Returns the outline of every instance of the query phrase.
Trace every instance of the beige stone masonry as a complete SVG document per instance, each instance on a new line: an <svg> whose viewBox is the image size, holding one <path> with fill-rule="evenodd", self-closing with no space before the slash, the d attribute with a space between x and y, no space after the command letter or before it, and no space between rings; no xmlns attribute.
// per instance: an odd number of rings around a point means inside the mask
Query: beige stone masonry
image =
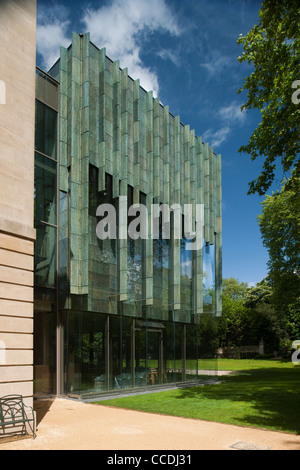
<svg viewBox="0 0 300 470"><path fill-rule="evenodd" d="M15 251L29 255L34 255L34 250L33 245L31 240L27 240L23 238L19 238L15 236L13 237L10 235L6 233L0 233L0 247L7 250L14 251ZM36 234L32 233L32 239L34 239L35 235ZM17 227L14 228L17 229ZM24 236L25 238L25 233Z"/></svg>
<svg viewBox="0 0 300 470"><path fill-rule="evenodd" d="M10 283L26 286L32 286L33 284L33 273L32 271L28 271L12 268L14 267L0 266L0 276L1 282Z"/></svg>
<svg viewBox="0 0 300 470"><path fill-rule="evenodd" d="M21 394L30 405L33 401L33 290L34 248L35 230L33 225L34 211L34 140L35 118L35 64L36 42L36 0L0 0L0 79L1 85L0 108L0 396L8 394Z"/></svg>
<svg viewBox="0 0 300 470"><path fill-rule="evenodd" d="M20 363L22 363L22 355L25 349L33 349L33 334L31 333L29 334L11 333L0 332L0 340L1 342L2 340L6 347L6 351L11 349L18 351L19 356L20 360ZM0 382L1 384L1 379Z"/></svg>
<svg viewBox="0 0 300 470"><path fill-rule="evenodd" d="M33 392L33 385L32 381L27 381L29 382L14 382L2 384L0 382L0 396L10 395L13 394L19 394L28 397L32 396ZM33 403L32 402L31 398L30 400L26 400L27 404Z"/></svg>
<svg viewBox="0 0 300 470"><path fill-rule="evenodd" d="M12 252L13 251L4 250L0 248L0 265L11 267L19 268L24 270L33 271L33 256L29 256L22 253Z"/></svg>
<svg viewBox="0 0 300 470"><path fill-rule="evenodd" d="M27 318L7 316L2 316L1 319L1 328L2 332L12 332L17 329L19 333L27 333L31 334L33 330L33 319L31 318Z"/></svg>
<svg viewBox="0 0 300 470"><path fill-rule="evenodd" d="M30 303L21 302L12 300L0 299L0 316L4 315L8 316L9 315L21 317L27 317L32 318L32 304Z"/></svg>

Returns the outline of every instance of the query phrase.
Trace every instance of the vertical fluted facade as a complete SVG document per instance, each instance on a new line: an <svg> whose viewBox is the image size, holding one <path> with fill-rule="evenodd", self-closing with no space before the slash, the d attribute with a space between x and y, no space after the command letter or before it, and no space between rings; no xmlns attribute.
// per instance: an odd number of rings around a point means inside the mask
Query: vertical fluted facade
<svg viewBox="0 0 300 470"><path fill-rule="evenodd" d="M105 49L99 50L90 41L89 34L81 35L73 34L72 43L68 49L61 48L61 59L53 69L60 81L60 171L59 190L69 194L69 220L67 234L70 255L68 269L69 294L66 299L65 308L74 308L79 297L81 307L85 310L117 314L121 303L129 315L142 316L145 310L154 318L172 313L175 318L184 314L189 323L204 311L204 280L203 249L214 246L214 289L211 313L217 316L221 315L222 228L221 156L214 153L212 148L195 135L195 131L182 124L178 116L174 117L151 92L146 92L140 85L139 80L131 80L126 69L120 69L119 62L112 62L106 55ZM107 189L107 174L111 182L111 200L116 201L121 196L128 196L128 187L132 188L132 204L143 202L148 209L149 227L149 238L133 249L134 253L141 249L139 259L144 265L140 273L132 274L130 266L129 242L126 237L117 240L114 247L106 240L99 242L96 235L97 216L90 211L91 168L95 169L97 191L100 195ZM191 282L187 288L181 272L182 258L182 242L178 238L167 244L161 249L168 255L168 263L158 267L162 272L160 287L155 284L155 241L151 237L152 204L180 205L184 219L184 204L192 204L192 230L202 221L197 219L196 205L203 205L204 232L203 236L204 248L191 252L192 273ZM123 216L119 223L119 233L127 229ZM189 304L185 305L185 289L191 289ZM133 276L133 283L141 284L132 291L128 276ZM129 201L126 208L123 202L122 213L128 210Z"/></svg>

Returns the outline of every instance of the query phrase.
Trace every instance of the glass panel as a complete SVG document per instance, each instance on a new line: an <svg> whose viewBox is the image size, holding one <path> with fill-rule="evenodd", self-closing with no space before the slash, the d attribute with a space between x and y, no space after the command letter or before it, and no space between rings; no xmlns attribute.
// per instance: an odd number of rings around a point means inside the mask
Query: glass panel
<svg viewBox="0 0 300 470"><path fill-rule="evenodd" d="M56 272L57 274L56 265L56 248L57 244L56 241L57 231L56 227L51 226L38 222L36 224L36 233L35 250L34 263L35 285L52 287L56 287Z"/></svg>
<svg viewBox="0 0 300 470"><path fill-rule="evenodd" d="M106 315L96 314L68 312L66 315L65 328L65 356L66 378L65 390L67 394L79 395L103 392L107 389L106 376L106 364L105 360L106 354Z"/></svg>
<svg viewBox="0 0 300 470"><path fill-rule="evenodd" d="M186 310L188 315L187 320L192 312L193 303L192 305L192 287L193 289L192 280L192 257L193 251L187 249L188 243L190 243L186 238L182 238L180 248L180 271L181 279L180 277L181 297L181 306L182 310Z"/></svg>
<svg viewBox="0 0 300 470"><path fill-rule="evenodd" d="M132 350L132 318L121 317L115 318L111 318L111 325L113 325L112 350L113 356L112 360L113 368L113 389L124 389L133 387ZM119 361L114 357L119 353ZM119 322L120 329L117 327Z"/></svg>
<svg viewBox="0 0 300 470"><path fill-rule="evenodd" d="M146 367L146 328L136 328L135 333L135 384L138 388L138 386L147 386L148 370Z"/></svg>
<svg viewBox="0 0 300 470"><path fill-rule="evenodd" d="M105 191L98 192L98 169L90 165L90 174L91 178L89 188L89 211L90 211L88 236L89 250L89 298L91 310L101 312L117 314L118 310L117 298L118 288L118 240L107 238L103 240L97 237L96 231L97 225L101 219L97 219L96 214L96 208L101 204L111 204L115 207L116 218L118 213L117 200L112 197L112 176L106 173L106 186Z"/></svg>
<svg viewBox="0 0 300 470"><path fill-rule="evenodd" d="M56 293L49 289L35 288L34 335L34 391L35 395L51 394L56 393Z"/></svg>
<svg viewBox="0 0 300 470"><path fill-rule="evenodd" d="M127 273L128 277L127 279L128 299L131 304L131 309L134 309L138 306L133 303L139 301L138 305L139 309L141 306L142 292L143 294L142 285L142 239L134 240L128 238L128 242L127 247L128 247L127 260Z"/></svg>
<svg viewBox="0 0 300 470"><path fill-rule="evenodd" d="M79 395L81 388L81 327L82 329L81 320L81 314L74 312L67 312L65 316L65 351L64 355L65 365L65 392L67 395L74 394Z"/></svg>
<svg viewBox="0 0 300 470"><path fill-rule="evenodd" d="M166 326L166 330L164 338L164 356L167 356L166 366L167 378L167 382L180 382L185 380L185 368L189 366L191 362L187 361L187 366L186 364L185 355L186 357L185 347L186 341L185 337L186 333L186 328L184 324L176 322L169 322Z"/></svg>
<svg viewBox="0 0 300 470"><path fill-rule="evenodd" d="M175 371L176 367L175 352L175 322L166 322L165 325L164 336L164 340L163 347L164 345L163 356L163 368L166 373L166 378L167 382L175 382Z"/></svg>
<svg viewBox="0 0 300 470"><path fill-rule="evenodd" d="M186 330L186 361L185 380L195 380L198 375L198 325L189 324L185 326Z"/></svg>
<svg viewBox="0 0 300 470"><path fill-rule="evenodd" d="M36 100L36 107L35 130L35 149L55 159L57 158L57 112L40 102L41 101Z"/></svg>
<svg viewBox="0 0 300 470"><path fill-rule="evenodd" d="M59 278L60 300L60 308L64 308L65 302L66 297L68 293L68 252L69 248L68 227L68 194L61 191L59 193L59 206L60 204L59 214L60 218L58 231L59 253Z"/></svg>
<svg viewBox="0 0 300 470"><path fill-rule="evenodd" d="M111 316L109 319L109 330L110 334L109 341L110 339L109 350L109 361L110 359L109 368L110 373L109 382L109 389L115 389L113 388L119 389L123 387L126 381L125 378L122 381L122 368L121 345L121 339L120 318L119 316L115 317ZM127 377L127 381L130 381L130 378Z"/></svg>
<svg viewBox="0 0 300 470"><path fill-rule="evenodd" d="M204 291L204 312L209 312L213 313L215 310L215 245L211 245L204 242L203 249L203 281L204 287L203 285Z"/></svg>
<svg viewBox="0 0 300 470"><path fill-rule="evenodd" d="M57 186L56 188L57 180L57 163L37 153L35 155L35 180L34 197L35 219L41 221L47 222L56 225L57 223L57 209L56 194Z"/></svg>
<svg viewBox="0 0 300 470"><path fill-rule="evenodd" d="M156 385L162 382L162 378L161 355L161 348L162 332L160 331L148 330L147 335L147 365L150 370L148 377L148 385Z"/></svg>
<svg viewBox="0 0 300 470"><path fill-rule="evenodd" d="M82 359L81 382L81 393L93 392L106 389L105 360L105 323L106 319L105 315L82 313Z"/></svg>
<svg viewBox="0 0 300 470"><path fill-rule="evenodd" d="M145 294L145 240L141 238L134 240L128 234L127 243L127 285L128 299L123 306L125 314L129 316L142 317L142 307ZM128 186L127 201L129 209L133 204L133 188ZM128 216L127 220L128 226L133 223L141 217L141 214L138 210L134 216ZM140 193L140 204L145 205L146 201L144 193ZM136 229L140 232L141 228L137 223Z"/></svg>
<svg viewBox="0 0 300 470"><path fill-rule="evenodd" d="M182 381L184 378L185 363L184 356L185 358L184 344L185 346L184 337L184 325L179 323L175 323L175 334L174 338L175 346L175 358L174 381L177 381L175 382Z"/></svg>
<svg viewBox="0 0 300 470"><path fill-rule="evenodd" d="M170 301L169 292L170 257L170 239L164 239L163 236L167 236L167 232L163 233L163 224L163 219L162 212L160 212L159 225L159 232L153 242L153 284L154 306L149 312L153 318L168 320L169 303Z"/></svg>
<svg viewBox="0 0 300 470"><path fill-rule="evenodd" d="M40 99L42 102L46 102L48 105L57 110L59 106L59 86L46 75L39 71L36 71L36 98Z"/></svg>

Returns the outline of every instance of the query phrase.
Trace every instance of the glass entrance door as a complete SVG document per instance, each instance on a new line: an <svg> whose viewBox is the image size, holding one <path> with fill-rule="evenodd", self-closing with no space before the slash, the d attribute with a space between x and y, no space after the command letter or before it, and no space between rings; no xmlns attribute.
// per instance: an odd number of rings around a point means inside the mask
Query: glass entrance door
<svg viewBox="0 0 300 470"><path fill-rule="evenodd" d="M163 383L163 334L161 330L155 329L148 329L140 328L142 329L135 329L135 386L151 386Z"/></svg>

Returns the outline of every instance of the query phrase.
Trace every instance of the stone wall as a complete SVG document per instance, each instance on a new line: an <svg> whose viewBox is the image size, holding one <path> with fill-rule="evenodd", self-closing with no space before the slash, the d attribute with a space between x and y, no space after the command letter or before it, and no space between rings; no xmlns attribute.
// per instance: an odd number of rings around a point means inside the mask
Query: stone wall
<svg viewBox="0 0 300 470"><path fill-rule="evenodd" d="M1 56L0 73L1 90L0 103L0 396L8 394L22 394L28 404L32 404L33 390L33 263L35 230L33 224L34 200L34 133L35 111L35 71L36 37L36 0L2 0L0 6L0 52Z"/></svg>

